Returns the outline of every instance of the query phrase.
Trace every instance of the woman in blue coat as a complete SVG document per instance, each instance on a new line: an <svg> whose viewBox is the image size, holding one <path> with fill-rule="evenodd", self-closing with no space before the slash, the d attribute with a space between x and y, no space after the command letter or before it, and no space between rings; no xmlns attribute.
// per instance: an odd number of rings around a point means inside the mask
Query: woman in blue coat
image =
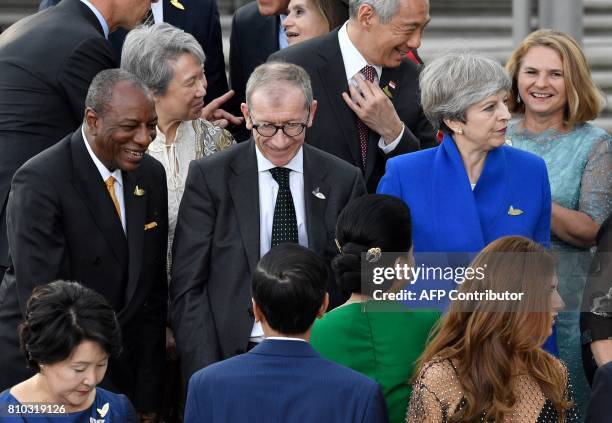
<svg viewBox="0 0 612 423"><path fill-rule="evenodd" d="M520 235L550 247L551 197L546 166L542 159L532 154L505 145L505 131L511 116L507 107L508 93L511 83L506 71L494 60L470 53L448 53L432 62L423 70L420 79L421 99L424 112L434 127L444 133L442 144L435 148L399 156L388 160L385 174L379 184L377 192L396 196L404 200L410 208L413 220L413 243L415 252L460 252L475 253L494 240L507 235Z"/></svg>
<svg viewBox="0 0 612 423"><path fill-rule="evenodd" d="M511 116L506 105L510 80L503 68L494 60L469 53L451 53L434 60L423 71L420 82L423 109L431 123L445 134L441 145L435 148L399 156L388 161L385 174L378 186L377 192L401 197L410 207L413 218L413 239L415 252L477 252L495 239L508 235L522 235L546 246L550 245L551 198L545 162L537 156L505 145L505 131Z"/></svg>

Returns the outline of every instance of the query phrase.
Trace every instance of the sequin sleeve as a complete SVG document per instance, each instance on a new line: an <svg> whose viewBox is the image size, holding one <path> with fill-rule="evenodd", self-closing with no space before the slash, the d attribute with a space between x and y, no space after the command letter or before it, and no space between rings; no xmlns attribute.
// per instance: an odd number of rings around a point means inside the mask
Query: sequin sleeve
<svg viewBox="0 0 612 423"><path fill-rule="evenodd" d="M559 362L562 367L565 380L564 400L572 402L573 400L573 395L571 382L569 376L569 372L567 368L563 363ZM574 404L571 408L565 411L565 415L563 419L560 419L561 422L572 423L577 423L581 421L578 414L578 407Z"/></svg>
<svg viewBox="0 0 612 423"><path fill-rule="evenodd" d="M579 206L579 210L589 215L600 225L612 211L612 137L605 135L592 146L582 175L580 193Z"/></svg>
<svg viewBox="0 0 612 423"><path fill-rule="evenodd" d="M433 361L425 365L414 383L412 394L408 407L406 419L406 423L443 423L447 421L449 409L454 410L462 399L462 393L455 372L451 364L447 359L440 361Z"/></svg>

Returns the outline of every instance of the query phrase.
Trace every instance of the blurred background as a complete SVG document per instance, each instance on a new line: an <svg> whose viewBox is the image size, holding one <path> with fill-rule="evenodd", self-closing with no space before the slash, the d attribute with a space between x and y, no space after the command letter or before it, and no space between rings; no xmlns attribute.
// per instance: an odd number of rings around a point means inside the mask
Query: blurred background
<svg viewBox="0 0 612 423"><path fill-rule="evenodd" d="M559 29L570 33L582 43L595 81L606 96L607 101L605 110L596 123L612 134L612 0L430 0L431 14L432 20L425 33L422 46L418 51L425 62L446 50L455 48L468 49L485 53L504 63L515 45L526 35L534 29L548 27ZM37 11L39 0L0 0L0 26L6 28L19 19ZM217 0L221 16L221 20L225 58L228 66L230 28L232 12L247 1L241 0Z"/></svg>

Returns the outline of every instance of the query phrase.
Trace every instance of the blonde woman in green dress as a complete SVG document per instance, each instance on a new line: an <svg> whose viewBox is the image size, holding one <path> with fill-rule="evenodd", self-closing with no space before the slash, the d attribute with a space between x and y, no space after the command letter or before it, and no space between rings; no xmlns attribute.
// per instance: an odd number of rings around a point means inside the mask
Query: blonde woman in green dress
<svg viewBox="0 0 612 423"><path fill-rule="evenodd" d="M311 344L322 356L373 378L381 385L387 404L390 422L403 422L411 390L408 382L411 378L414 364L424 349L430 330L440 316L438 312L408 309L403 304L394 302L373 301L361 286L362 254L372 260L380 256L376 262L377 266L392 266L396 263L410 264L413 260L411 256L412 247L410 211L402 200L387 195L371 194L352 200L340 214L336 227L336 235L339 252L332 263L337 282L342 291L351 296L346 303L329 312L314 324L311 336ZM396 291L399 287L397 281L380 285L384 291Z"/></svg>

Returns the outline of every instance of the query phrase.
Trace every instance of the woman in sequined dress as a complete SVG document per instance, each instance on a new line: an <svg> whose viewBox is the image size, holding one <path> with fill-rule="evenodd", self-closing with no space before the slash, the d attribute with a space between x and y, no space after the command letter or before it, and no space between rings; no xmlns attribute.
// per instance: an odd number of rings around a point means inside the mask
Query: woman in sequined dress
<svg viewBox="0 0 612 423"><path fill-rule="evenodd" d="M406 419L408 423L485 422L548 423L577 421L571 401L571 391L566 367L556 358L540 348L551 333L554 320L563 303L557 291L553 257L542 246L524 237L512 236L498 239L487 246L471 263L472 269L485 268L484 277L467 280L458 290L463 294L485 291L523 293L522 301L453 301L448 312L439 322L436 333L419 360Z"/></svg>
<svg viewBox="0 0 612 423"><path fill-rule="evenodd" d="M513 53L506 66L512 79L512 89L509 105L510 111L521 114L520 119L509 124L507 135L513 146L538 155L546 162L552 194L552 211L551 238L552 250L559 256L557 271L559 279L559 291L566 304L566 311L560 314L557 322L558 332L557 340L560 356L567 364L575 393L575 400L582 412L589 398L589 388L584 375L581 358L581 335L579 325L579 311L590 258L589 248L594 246L599 226L612 211L612 137L603 130L587 122L596 118L603 106L603 98L593 82L585 56L576 41L567 34L550 30L539 30L529 35Z"/></svg>

